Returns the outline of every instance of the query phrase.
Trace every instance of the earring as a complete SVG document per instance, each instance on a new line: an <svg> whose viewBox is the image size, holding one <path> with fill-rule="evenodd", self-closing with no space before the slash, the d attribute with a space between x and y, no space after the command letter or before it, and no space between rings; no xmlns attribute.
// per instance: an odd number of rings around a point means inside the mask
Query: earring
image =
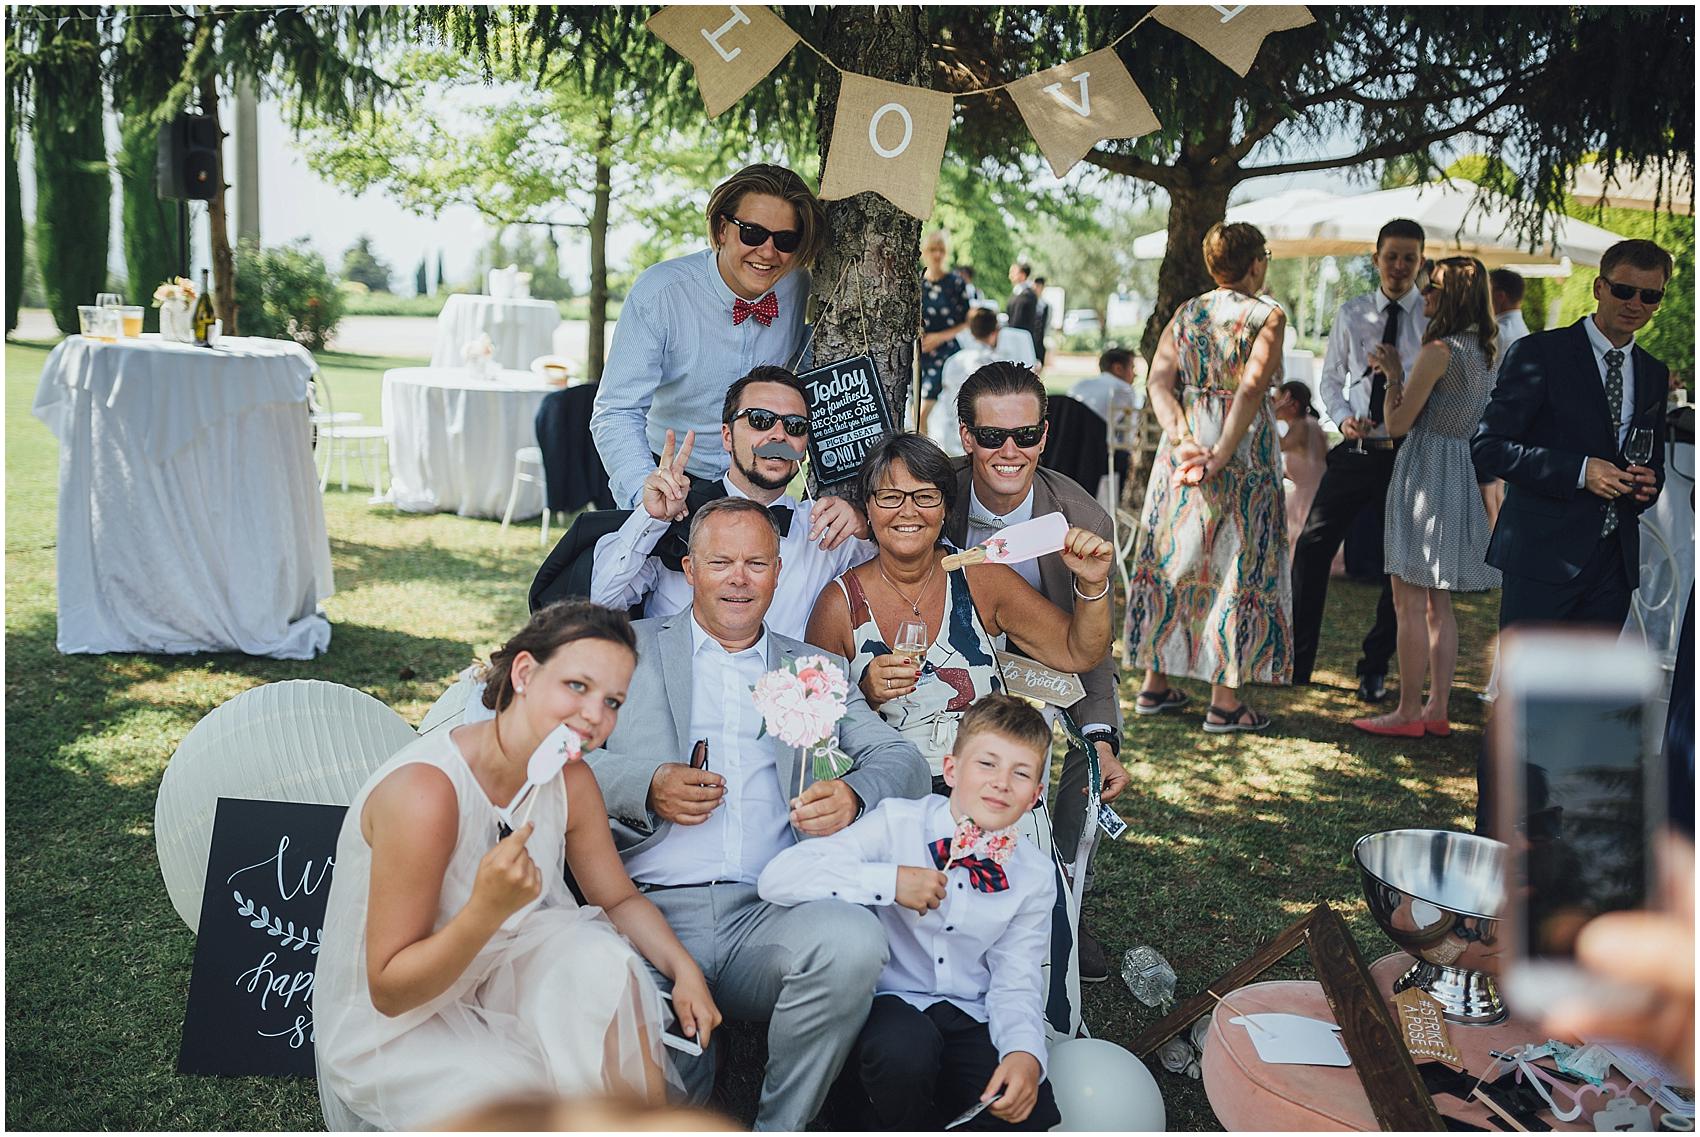
<svg viewBox="0 0 1700 1137"><path fill-rule="evenodd" d="M524 685L516 685L515 689L517 695L523 695L525 690Z"/></svg>

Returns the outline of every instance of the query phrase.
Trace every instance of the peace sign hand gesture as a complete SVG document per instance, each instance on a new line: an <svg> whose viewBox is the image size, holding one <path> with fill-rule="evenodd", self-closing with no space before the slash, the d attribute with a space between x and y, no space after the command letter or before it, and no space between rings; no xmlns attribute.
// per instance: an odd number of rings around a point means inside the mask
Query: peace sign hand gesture
<svg viewBox="0 0 1700 1137"><path fill-rule="evenodd" d="M643 508L653 519L665 521L681 521L687 516L686 500L690 485L686 465L694 443L694 431L688 431L675 455L675 433L670 428L666 434L665 442L658 467L644 480L641 498Z"/></svg>

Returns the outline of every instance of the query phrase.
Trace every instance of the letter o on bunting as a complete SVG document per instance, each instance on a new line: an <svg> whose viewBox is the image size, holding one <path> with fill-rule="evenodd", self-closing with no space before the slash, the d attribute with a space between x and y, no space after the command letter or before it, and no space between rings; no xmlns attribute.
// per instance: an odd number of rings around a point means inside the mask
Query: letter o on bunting
<svg viewBox="0 0 1700 1137"><path fill-rule="evenodd" d="M670 6L650 17L645 26L692 64L708 117L717 117L761 81L787 56L799 38L788 25L765 6L751 4L716 6Z"/></svg>
<svg viewBox="0 0 1700 1137"><path fill-rule="evenodd" d="M932 91L845 72L842 79L819 197L835 201L865 191L876 192L910 215L925 220L932 211L937 180L954 111L954 99L949 93Z"/></svg>
<svg viewBox="0 0 1700 1137"><path fill-rule="evenodd" d="M1008 91L1054 173L1059 179L1099 142L1107 139L1134 138L1161 128L1160 122L1113 49L1106 48L1008 84Z"/></svg>

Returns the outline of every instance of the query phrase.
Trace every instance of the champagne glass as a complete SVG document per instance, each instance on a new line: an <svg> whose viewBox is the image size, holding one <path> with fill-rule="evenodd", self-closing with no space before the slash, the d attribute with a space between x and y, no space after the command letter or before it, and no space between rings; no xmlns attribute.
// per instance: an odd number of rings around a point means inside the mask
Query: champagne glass
<svg viewBox="0 0 1700 1137"><path fill-rule="evenodd" d="M1632 466L1646 466L1652 456L1654 431L1646 428L1633 428L1628 432L1624 449L1624 456Z"/></svg>
<svg viewBox="0 0 1700 1137"><path fill-rule="evenodd" d="M919 667L930 645L925 622L918 620L906 620L900 623L893 649L894 653L907 657Z"/></svg>

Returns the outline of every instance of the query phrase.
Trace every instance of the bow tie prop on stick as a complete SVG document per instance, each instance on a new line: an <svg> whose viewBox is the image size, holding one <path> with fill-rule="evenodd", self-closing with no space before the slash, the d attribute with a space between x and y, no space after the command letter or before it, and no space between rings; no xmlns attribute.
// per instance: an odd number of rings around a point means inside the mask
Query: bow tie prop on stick
<svg viewBox="0 0 1700 1137"><path fill-rule="evenodd" d="M509 830L515 830L524 824L542 787L559 775L567 762L579 759L582 754L582 740L579 734L563 722L548 733L527 762L527 780L507 807L497 810ZM514 812L528 795L523 816L516 819Z"/></svg>
<svg viewBox="0 0 1700 1137"><path fill-rule="evenodd" d="M949 554L942 559L941 565L947 572L963 566L984 563L1014 564L1034 559L1064 549L1069 528L1068 521L1061 512L1053 512L1003 529L1001 533L978 545L958 553Z"/></svg>
<svg viewBox="0 0 1700 1137"><path fill-rule="evenodd" d="M941 838L928 844L936 869L946 872L955 867L967 868L970 875L970 882L976 890L989 894L1006 890L1009 886L1007 874L1003 866L1012 854L1018 837L1012 828L988 832L982 830L971 818L965 817L958 822L954 835L950 838Z"/></svg>
<svg viewBox="0 0 1700 1137"><path fill-rule="evenodd" d="M738 298L734 299L732 311L732 322L734 326L739 326L748 318L752 316L764 327L770 327L779 314L779 304L775 293L770 291L754 303Z"/></svg>

